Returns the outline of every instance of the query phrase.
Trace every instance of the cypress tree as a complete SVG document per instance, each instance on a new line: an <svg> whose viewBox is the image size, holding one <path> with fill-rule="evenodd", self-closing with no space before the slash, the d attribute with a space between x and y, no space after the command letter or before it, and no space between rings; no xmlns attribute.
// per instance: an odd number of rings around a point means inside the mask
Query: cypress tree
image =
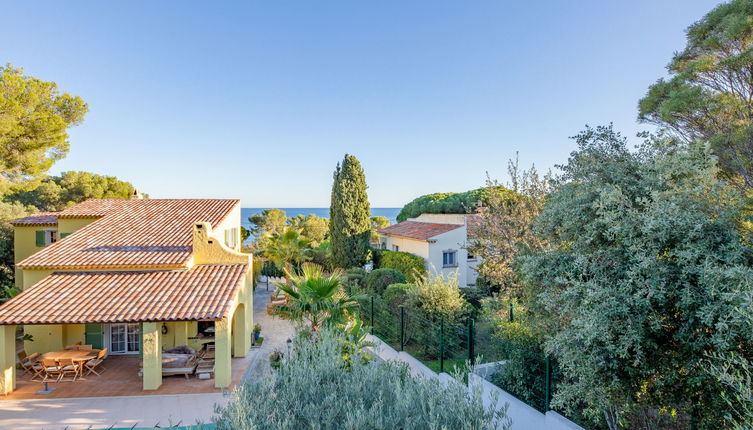
<svg viewBox="0 0 753 430"><path fill-rule="evenodd" d="M346 154L342 162L337 165L333 177L330 212L330 240L334 266L345 268L361 266L365 263L369 252L370 236L370 207L366 190L367 186L364 173L360 163L355 156Z"/></svg>

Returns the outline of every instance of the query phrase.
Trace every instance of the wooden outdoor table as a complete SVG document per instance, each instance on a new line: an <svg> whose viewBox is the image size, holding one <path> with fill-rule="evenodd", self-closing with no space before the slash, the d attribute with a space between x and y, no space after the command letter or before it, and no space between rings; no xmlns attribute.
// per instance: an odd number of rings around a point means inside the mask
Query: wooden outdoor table
<svg viewBox="0 0 753 430"><path fill-rule="evenodd" d="M57 361L61 359L70 359L81 364L79 368L79 377L83 377L84 363L97 357L92 350L64 350L62 351L54 351L45 353L40 356L38 360L47 359Z"/></svg>

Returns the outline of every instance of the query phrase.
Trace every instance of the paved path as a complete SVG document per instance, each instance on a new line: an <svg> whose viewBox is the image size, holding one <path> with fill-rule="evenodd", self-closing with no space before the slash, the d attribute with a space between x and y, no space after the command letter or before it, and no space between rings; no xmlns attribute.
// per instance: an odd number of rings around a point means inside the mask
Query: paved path
<svg viewBox="0 0 753 430"><path fill-rule="evenodd" d="M171 425L188 425L211 422L215 404L227 401L220 393L164 395L59 399L0 400L0 429L29 430L43 429L48 430L66 429L71 430L117 427L167 427ZM261 347L250 352L254 355L243 379L262 377L270 370L268 359L269 354L276 349L285 350L287 339L292 337L294 330L289 322L266 314L266 308L271 292L266 292L266 283L261 283L255 291L254 302L254 322L262 325L262 335L265 339ZM269 289L275 289L272 284Z"/></svg>

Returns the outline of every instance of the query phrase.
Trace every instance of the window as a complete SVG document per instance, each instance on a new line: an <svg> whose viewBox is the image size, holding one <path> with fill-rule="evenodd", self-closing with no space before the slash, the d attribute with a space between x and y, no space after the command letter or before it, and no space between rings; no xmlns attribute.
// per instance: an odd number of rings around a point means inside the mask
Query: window
<svg viewBox="0 0 753 430"><path fill-rule="evenodd" d="M474 261L476 260L476 256L470 253L468 253L467 256L467 260L470 261Z"/></svg>
<svg viewBox="0 0 753 430"><path fill-rule="evenodd" d="M399 252L399 246L397 245L392 245L392 250L396 252Z"/></svg>
<svg viewBox="0 0 753 430"><path fill-rule="evenodd" d="M35 232L35 239L37 247L44 247L49 245L57 241L57 230L51 229L44 230L39 230Z"/></svg>
<svg viewBox="0 0 753 430"><path fill-rule="evenodd" d="M387 245L386 242L382 242L381 245L381 249L387 249Z"/></svg>
<svg viewBox="0 0 753 430"><path fill-rule="evenodd" d="M456 251L444 251L443 254L443 267L455 267L457 266L456 255Z"/></svg>
<svg viewBox="0 0 753 430"><path fill-rule="evenodd" d="M238 244L238 229L236 228L233 228L225 230L225 243L228 247L232 248L236 248Z"/></svg>

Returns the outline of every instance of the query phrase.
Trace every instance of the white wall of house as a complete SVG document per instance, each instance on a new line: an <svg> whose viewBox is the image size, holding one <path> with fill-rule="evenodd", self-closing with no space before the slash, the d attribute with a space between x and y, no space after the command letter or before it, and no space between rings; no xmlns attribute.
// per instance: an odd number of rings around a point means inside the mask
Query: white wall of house
<svg viewBox="0 0 753 430"><path fill-rule="evenodd" d="M430 275L434 272L448 275L457 272L459 287L475 286L477 275L476 267L479 262L477 257L468 261L466 215L460 214L423 214L419 217L408 219L412 221L462 225L461 227L435 236L426 241L396 236L383 235L381 239L384 249L391 250L397 245L399 251L406 252L422 257L427 261L427 268ZM447 266L443 265L445 252L455 252L456 266Z"/></svg>

